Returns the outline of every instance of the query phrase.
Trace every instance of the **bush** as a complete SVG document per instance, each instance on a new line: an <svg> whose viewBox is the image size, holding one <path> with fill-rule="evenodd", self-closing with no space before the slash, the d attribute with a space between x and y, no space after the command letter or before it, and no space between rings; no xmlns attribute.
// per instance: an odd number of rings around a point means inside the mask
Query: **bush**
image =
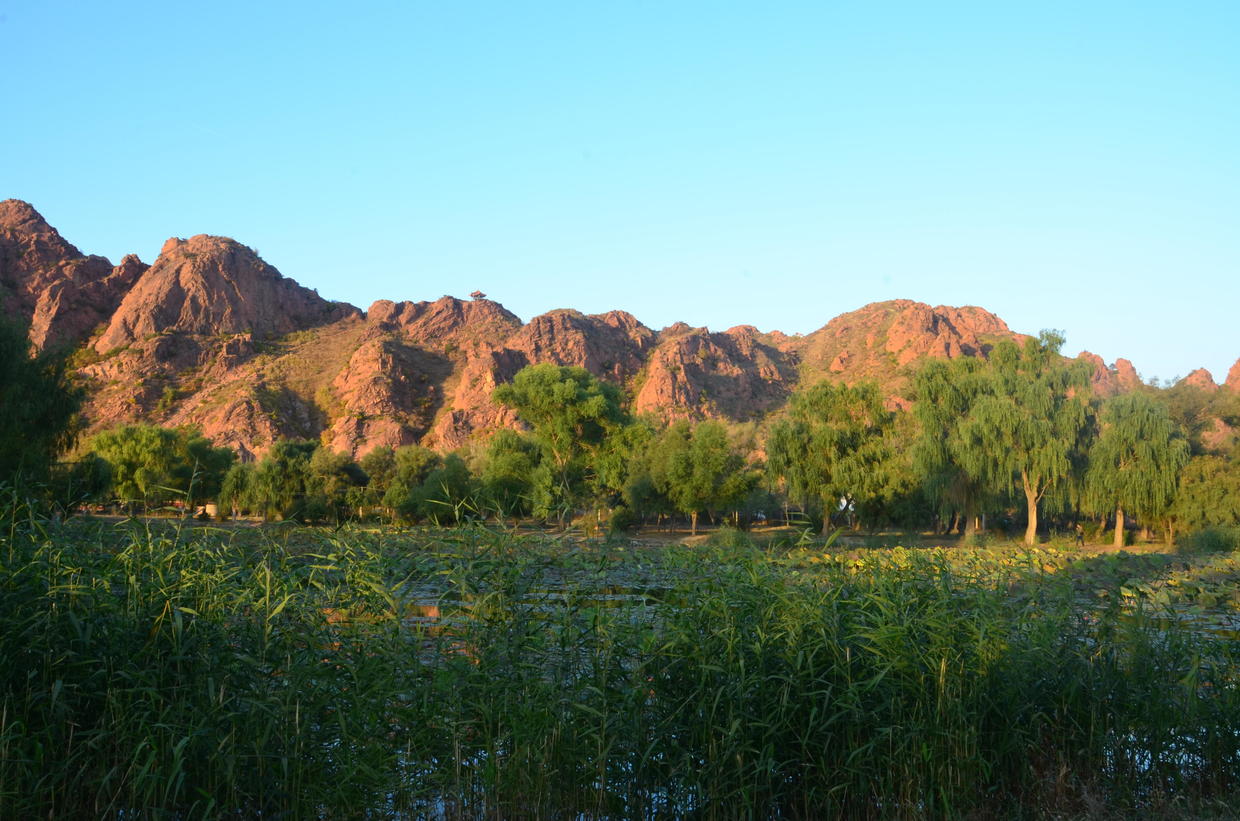
<svg viewBox="0 0 1240 821"><path fill-rule="evenodd" d="M1240 528L1230 528L1214 527L1200 530L1187 534L1178 541L1178 547L1187 552L1217 553L1232 552L1240 549Z"/></svg>
<svg viewBox="0 0 1240 821"><path fill-rule="evenodd" d="M755 544L750 535L744 531L728 526L723 526L709 536L705 543L710 546L715 547L734 549L752 548Z"/></svg>
<svg viewBox="0 0 1240 821"><path fill-rule="evenodd" d="M628 533L632 532L637 526L639 522L638 517L626 506L621 505L613 510L609 519L607 528L609 535L613 534Z"/></svg>

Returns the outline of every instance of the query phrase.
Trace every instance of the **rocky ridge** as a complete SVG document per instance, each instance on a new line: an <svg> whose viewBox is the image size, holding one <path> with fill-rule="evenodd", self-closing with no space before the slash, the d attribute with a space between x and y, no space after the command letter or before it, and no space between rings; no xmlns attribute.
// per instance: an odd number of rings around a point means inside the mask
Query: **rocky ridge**
<svg viewBox="0 0 1240 821"><path fill-rule="evenodd" d="M366 312L326 299L280 274L251 249L229 238L205 235L170 239L149 268L132 255L113 267L105 258L83 256L25 202L0 202L0 296L6 312L30 323L33 343L77 345L76 369L89 391L84 413L92 431L132 421L198 426L211 438L249 456L261 455L279 437L313 438L358 457L374 447L419 443L451 449L501 427L517 426L515 415L491 401L492 391L526 365L546 362L579 366L622 387L634 412L657 417L755 422L781 409L797 386L824 378L852 382L871 378L883 385L893 406L907 404L911 375L922 358L984 356L1002 339L1025 339L983 308L936 306L905 300L875 303L837 317L812 334L791 336L742 325L719 333L679 323L656 332L622 310L594 315L558 309L524 322L499 304L484 297L413 302L375 301ZM1135 388L1141 383L1132 364L1122 359L1109 366L1093 353L1081 353L1092 369L1095 392L1105 396ZM1202 370L1185 379L1204 387L1215 382ZM1239 361L1225 384L1240 391Z"/></svg>

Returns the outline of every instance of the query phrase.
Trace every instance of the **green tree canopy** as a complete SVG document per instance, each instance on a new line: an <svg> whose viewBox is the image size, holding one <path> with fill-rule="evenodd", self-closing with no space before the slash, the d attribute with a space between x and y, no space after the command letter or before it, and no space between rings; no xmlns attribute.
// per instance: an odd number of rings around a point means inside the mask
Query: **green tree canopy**
<svg viewBox="0 0 1240 821"><path fill-rule="evenodd" d="M504 429L497 432L487 444L481 476L483 491L489 507L501 516L516 516L531 513L533 502L533 482L540 456L538 446L527 437L511 430Z"/></svg>
<svg viewBox="0 0 1240 821"><path fill-rule="evenodd" d="M709 421L691 427L688 422L681 421L670 426L654 445L655 470L654 479L656 487L680 512L690 516L692 531L696 534L698 517L701 512L720 511L740 505L752 486L752 478L745 469L744 458L730 443L726 429L721 423Z"/></svg>
<svg viewBox="0 0 1240 821"><path fill-rule="evenodd" d="M114 496L126 503L162 504L179 497L191 506L203 499L214 498L220 491L223 480L236 456L229 448L216 448L195 428L171 429L148 425L128 425L102 432L91 441L90 450L108 464Z"/></svg>
<svg viewBox="0 0 1240 821"><path fill-rule="evenodd" d="M76 430L74 423L81 400L81 391L70 382L65 357L52 350L37 352L31 346L26 327L7 319L0 319L0 481L10 481L19 477L42 481L58 455L68 450L75 440Z"/></svg>
<svg viewBox="0 0 1240 821"><path fill-rule="evenodd" d="M337 522L353 517L364 502L364 488L369 477L349 454L334 451L321 446L312 453L307 467L309 472L305 516L310 519L327 519Z"/></svg>
<svg viewBox="0 0 1240 821"><path fill-rule="evenodd" d="M432 472L440 467L442 462L438 454L426 448L414 445L398 447L393 454L391 473L388 479L388 484L382 499L383 505L394 511L411 510L410 498Z"/></svg>
<svg viewBox="0 0 1240 821"><path fill-rule="evenodd" d="M944 517L958 513L963 521L965 536L971 536L976 527L977 518L992 493L980 478L972 475L955 459L950 434L984 391L983 361L972 358L958 358L953 360L930 359L925 362L915 376L913 413L921 432L913 444L913 462L916 473L921 476L924 492L937 505L939 514Z"/></svg>
<svg viewBox="0 0 1240 821"><path fill-rule="evenodd" d="M1094 512L1116 511L1115 545L1122 546L1125 511L1147 520L1165 515L1174 499L1180 472L1189 459L1189 444L1170 418L1166 407L1145 393L1128 393L1109 399L1102 408L1100 434L1090 449L1084 499L1088 509Z"/></svg>
<svg viewBox="0 0 1240 821"><path fill-rule="evenodd" d="M391 483L396 473L396 462L395 451L392 447L380 446L374 448L365 454L359 461L359 466L366 475L368 489L374 497L370 504L378 504L387 488Z"/></svg>
<svg viewBox="0 0 1240 821"><path fill-rule="evenodd" d="M535 507L555 512L561 516L579 503L591 490L592 459L599 451L607 437L628 421L621 409L619 390L614 386L600 381L583 368L541 364L527 367L518 372L511 383L497 387L494 394L495 401L513 409L522 420L531 427L531 434L541 451L541 481L535 481Z"/></svg>
<svg viewBox="0 0 1240 821"><path fill-rule="evenodd" d="M787 416L772 425L766 446L768 470L784 482L788 496L809 510L822 514L824 531L838 510L878 498L885 487L885 466L891 455L887 438L893 426L893 414L885 409L879 389L872 383L862 383L852 386L824 381L793 395Z"/></svg>
<svg viewBox="0 0 1240 821"><path fill-rule="evenodd" d="M1194 456L1182 471L1180 485L1171 511L1177 527L1199 529L1210 527L1227 527L1240 525L1240 461L1216 456Z"/></svg>
<svg viewBox="0 0 1240 821"><path fill-rule="evenodd" d="M314 491L310 468L310 461L318 447L315 441L283 440L275 443L256 467L249 487L253 508L266 518L277 517L283 519L305 518L307 497Z"/></svg>
<svg viewBox="0 0 1240 821"><path fill-rule="evenodd" d="M1066 488L1068 480L1081 468L1092 430L1092 412L1089 400L1089 373L1084 363L1066 361L1059 353L1064 337L1056 331L1043 331L1037 339L1029 338L1022 346L1006 339L994 347L985 363L929 365L930 373L918 379L918 403L946 402L945 408L922 407L918 413L923 425L922 464L929 468L928 475L942 486L961 485L963 497L975 499L989 491L1023 492L1027 514L1026 544L1035 543L1040 503ZM959 388L945 385L959 381Z"/></svg>
<svg viewBox="0 0 1240 821"><path fill-rule="evenodd" d="M467 519L476 518L481 512L478 483L461 457L453 453L444 457L440 466L430 472L419 487L414 490L399 511L404 516L415 521L428 520L437 525L458 524Z"/></svg>

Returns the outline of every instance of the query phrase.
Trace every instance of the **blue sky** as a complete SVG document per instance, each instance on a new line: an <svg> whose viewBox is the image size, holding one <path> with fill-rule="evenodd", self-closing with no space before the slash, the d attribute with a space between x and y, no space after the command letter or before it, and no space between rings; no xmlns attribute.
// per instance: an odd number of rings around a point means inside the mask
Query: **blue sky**
<svg viewBox="0 0 1240 821"><path fill-rule="evenodd" d="M720 329L739 323L803 333L868 302L892 298L984 306L1021 331L1063 328L1070 349L1132 359L1143 376L1169 378L1205 365L1220 381L1240 351L1240 3L662 2L149 3L0 0L0 65L6 78L6 122L0 130L0 194L29 200L80 249L114 259L132 251L151 262L166 237L208 233L236 236L301 283L365 308L374 298L429 299L481 289L526 319L551 308L625 309L656 329L677 320Z"/></svg>

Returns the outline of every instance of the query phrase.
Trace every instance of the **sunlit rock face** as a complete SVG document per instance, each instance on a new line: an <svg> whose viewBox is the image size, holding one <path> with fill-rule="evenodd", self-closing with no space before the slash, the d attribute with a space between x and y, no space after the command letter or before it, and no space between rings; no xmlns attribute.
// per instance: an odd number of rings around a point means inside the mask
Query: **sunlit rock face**
<svg viewBox="0 0 1240 821"><path fill-rule="evenodd" d="M933 306L908 300L881 301L838 316L808 335L792 335L741 325L721 332L677 323L656 332L622 310L590 315L562 308L524 321L479 291L470 300L447 296L427 302L376 300L366 312L326 299L286 277L250 248L230 238L206 235L169 239L150 267L131 254L114 266L102 257L83 256L25 202L0 202L0 294L5 312L29 323L35 343L75 346L75 371L88 391L84 414L89 431L135 421L200 427L210 438L256 458L280 438L310 438L359 457L376 447L417 443L447 450L521 424L512 411L493 402L493 391L529 364L575 365L619 386L631 411L654 418L756 422L782 410L794 390L821 380L878 382L891 407L908 407L913 375L927 358L986 357L999 341L1028 339L982 307ZM1121 358L1109 367L1099 356L1083 351L1078 358L1090 365L1094 394L1105 397L1136 388L1141 382L1131 363ZM1198 371L1184 380L1207 390L1216 387L1208 372ZM1239 361L1227 376L1226 387L1240 391Z"/></svg>

